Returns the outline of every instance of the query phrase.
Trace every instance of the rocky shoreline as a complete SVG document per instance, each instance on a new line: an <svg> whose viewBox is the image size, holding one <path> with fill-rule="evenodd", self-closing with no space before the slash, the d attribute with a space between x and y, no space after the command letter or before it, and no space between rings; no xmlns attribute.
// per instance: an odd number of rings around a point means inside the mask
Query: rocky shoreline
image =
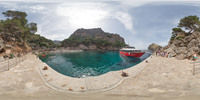
<svg viewBox="0 0 200 100"><path fill-rule="evenodd" d="M95 49L89 49L85 50L79 49L73 49L63 48L59 48L61 49L49 50L45 50L39 51L39 55L40 54L44 54L53 53L69 53L78 52L91 51L119 51L119 49L116 49L112 50L114 49L109 50ZM34 51L34 52L38 52L38 51Z"/></svg>
<svg viewBox="0 0 200 100"><path fill-rule="evenodd" d="M54 51L46 51L49 53L60 53L73 52L82 52L84 50L75 50L63 49L58 49Z"/></svg>

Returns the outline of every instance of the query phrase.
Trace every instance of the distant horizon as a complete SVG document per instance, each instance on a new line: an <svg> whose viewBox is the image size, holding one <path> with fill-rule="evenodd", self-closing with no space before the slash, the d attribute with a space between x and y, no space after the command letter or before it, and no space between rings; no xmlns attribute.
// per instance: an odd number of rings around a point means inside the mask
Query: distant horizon
<svg viewBox="0 0 200 100"><path fill-rule="evenodd" d="M167 0L163 1L141 0L123 0L112 1L114 0L106 1L99 1L83 0L85 1L77 0L73 1L71 0L67 1L61 0L56 1L50 0L46 0L42 1L38 0L34 1L28 0L12 0L4 1L0 0L0 7L1 13L9 10L22 11L28 13L27 19L31 22L35 22L38 26L38 30L36 34L40 34L40 35L52 40L62 40L66 39L76 30L82 28L86 29L97 28L101 28L103 31L111 33L116 33L125 39L125 43L135 47L138 49L147 49L150 44L154 43L158 44L162 46L166 46L171 36L172 28L176 27L180 19L190 15L196 15L200 18L200 1L192 1L184 0L178 1ZM5 19L4 15L0 13L0 20Z"/></svg>

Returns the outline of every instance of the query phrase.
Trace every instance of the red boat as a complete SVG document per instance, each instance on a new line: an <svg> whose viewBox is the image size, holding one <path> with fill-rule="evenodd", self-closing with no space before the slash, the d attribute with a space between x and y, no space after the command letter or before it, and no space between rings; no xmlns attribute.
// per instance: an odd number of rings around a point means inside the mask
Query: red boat
<svg viewBox="0 0 200 100"><path fill-rule="evenodd" d="M131 57L140 57L146 52L143 52L140 50L135 49L135 47L127 47L120 49L120 52L119 50L120 54Z"/></svg>

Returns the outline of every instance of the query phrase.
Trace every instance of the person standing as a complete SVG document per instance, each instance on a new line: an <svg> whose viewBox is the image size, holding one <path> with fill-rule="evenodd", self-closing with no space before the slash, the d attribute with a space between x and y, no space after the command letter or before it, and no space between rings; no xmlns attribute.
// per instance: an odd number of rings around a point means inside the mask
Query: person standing
<svg viewBox="0 0 200 100"><path fill-rule="evenodd" d="M165 52L165 57L168 58L168 52Z"/></svg>
<svg viewBox="0 0 200 100"><path fill-rule="evenodd" d="M154 52L156 53L156 57L157 55L158 51Z"/></svg>
<svg viewBox="0 0 200 100"><path fill-rule="evenodd" d="M171 54L171 52L168 53L170 59L172 57Z"/></svg>
<svg viewBox="0 0 200 100"><path fill-rule="evenodd" d="M196 51L195 53L194 51L193 58L195 62L197 59Z"/></svg>

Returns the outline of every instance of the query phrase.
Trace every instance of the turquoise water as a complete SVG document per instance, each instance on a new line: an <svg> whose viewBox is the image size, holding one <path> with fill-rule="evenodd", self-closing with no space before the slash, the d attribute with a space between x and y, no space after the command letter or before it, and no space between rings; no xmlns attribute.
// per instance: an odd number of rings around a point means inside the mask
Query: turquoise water
<svg viewBox="0 0 200 100"><path fill-rule="evenodd" d="M113 71L125 69L133 66L141 62L143 60L136 58L131 58L125 57L120 55L118 51L83 51L85 52L67 53L61 53L49 54L44 57L40 56L40 59L44 62L46 63L52 68L58 72L65 75L72 77L76 77L80 78L81 77L96 76L101 75L110 71ZM149 56L147 56L143 58L144 61L144 59Z"/></svg>

